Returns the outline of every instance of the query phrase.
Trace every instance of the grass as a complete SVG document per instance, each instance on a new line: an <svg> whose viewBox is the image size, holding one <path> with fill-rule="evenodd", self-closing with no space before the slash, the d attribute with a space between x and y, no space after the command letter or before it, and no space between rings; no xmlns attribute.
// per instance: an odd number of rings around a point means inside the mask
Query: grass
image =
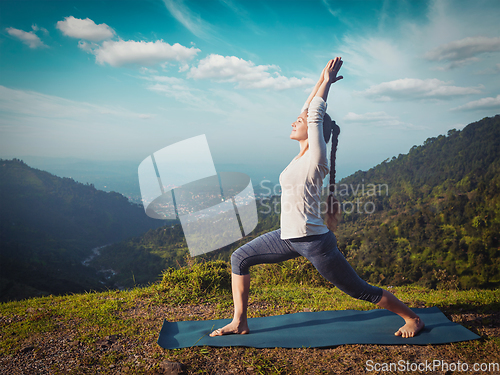
<svg viewBox="0 0 500 375"><path fill-rule="evenodd" d="M50 373L123 373L137 374L161 373L160 366L165 360L182 362L190 373L239 373L258 374L363 373L366 360L373 359L379 362L400 360L419 361L435 358L451 361L462 360L470 363L497 362L500 355L499 322L500 290L432 290L417 286L396 287L388 289L411 307L424 307L437 306L450 318L482 336L480 340L443 345L417 347L405 346L349 345L328 349L273 349L196 347L176 350L164 350L155 343L163 320L188 320L229 318L233 310L230 289L230 269L228 263L218 261L191 265L185 269L165 271L161 282L142 288L135 288L128 291L112 291L61 296L50 296L0 304L0 367L13 366L19 369L19 373L27 373L36 362ZM352 309L363 310L374 309L373 304L353 299L336 289L325 285L300 259L279 264L253 267L249 317L255 317L309 311ZM102 340L115 341L105 347ZM287 284L286 279L291 272L294 276Z"/></svg>

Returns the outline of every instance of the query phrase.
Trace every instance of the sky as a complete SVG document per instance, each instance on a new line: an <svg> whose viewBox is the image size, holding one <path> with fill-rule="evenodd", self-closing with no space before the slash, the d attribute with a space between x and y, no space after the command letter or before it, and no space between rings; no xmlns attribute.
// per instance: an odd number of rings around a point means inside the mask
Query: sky
<svg viewBox="0 0 500 375"><path fill-rule="evenodd" d="M172 0L120 1L11 1L1 0L0 5L0 158L20 158L24 156L85 159L95 161L126 161L139 164L156 150L205 133L216 169L246 173L276 180L281 171L299 151L298 142L289 139L291 126L328 60L340 55L344 62L340 73L345 77L333 85L328 98L328 112L341 128L337 157L337 176L342 178L358 170L366 170L436 136L500 112L500 5L499 1L391 1L387 0L347 1L322 0L300 1L221 0L205 1Z"/></svg>

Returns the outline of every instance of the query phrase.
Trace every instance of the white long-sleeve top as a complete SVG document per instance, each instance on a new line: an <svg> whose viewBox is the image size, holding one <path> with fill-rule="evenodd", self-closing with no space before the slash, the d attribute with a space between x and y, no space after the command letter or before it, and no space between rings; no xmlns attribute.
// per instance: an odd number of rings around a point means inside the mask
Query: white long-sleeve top
<svg viewBox="0 0 500 375"><path fill-rule="evenodd" d="M309 148L301 157L293 159L289 165L282 172L279 179L281 187L281 239L296 238L327 233L328 229L321 217L321 191L324 178L329 172L327 155L323 132L323 119L327 106L325 101L320 97L314 97L308 108L304 106L303 110L308 109L307 124L308 122L308 136Z"/></svg>

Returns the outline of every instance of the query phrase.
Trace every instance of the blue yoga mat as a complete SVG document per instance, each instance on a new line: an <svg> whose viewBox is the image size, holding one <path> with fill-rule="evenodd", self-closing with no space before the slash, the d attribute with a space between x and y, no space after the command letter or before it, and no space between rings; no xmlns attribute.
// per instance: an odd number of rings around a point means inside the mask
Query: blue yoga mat
<svg viewBox="0 0 500 375"><path fill-rule="evenodd" d="M209 333L228 324L232 319L204 321L190 321L172 322L164 321L158 340L158 344L165 349L172 349L199 346L211 346L215 347L236 346L263 348L275 348L329 347L347 344L381 344L388 345L409 344L416 345L439 344L479 339L480 337L462 326L452 322L436 307L411 309L422 318L426 325L424 329L414 338L402 338L393 334L405 323L400 317L386 310L380 309L366 311L348 310L313 312L305 312L283 315L255 318L249 318L250 333L243 335L229 335L214 337L208 337Z"/></svg>

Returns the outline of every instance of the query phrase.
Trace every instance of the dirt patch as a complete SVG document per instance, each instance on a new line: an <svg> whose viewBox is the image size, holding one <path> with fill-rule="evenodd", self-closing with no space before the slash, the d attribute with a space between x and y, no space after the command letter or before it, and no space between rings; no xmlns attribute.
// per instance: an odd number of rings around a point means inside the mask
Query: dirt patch
<svg viewBox="0 0 500 375"><path fill-rule="evenodd" d="M153 306L140 304L119 313L123 319L134 318L137 335L126 335L118 332L95 338L95 343L87 344L78 341L77 322L60 325L53 332L34 335L23 341L20 349L13 355L0 358L2 373L15 375L20 374L159 374L174 373L170 362L181 363L185 374L336 374L401 373L401 367L437 360L451 364L459 362L466 364L500 362L500 312L495 311L480 313L469 311L446 314L451 320L482 336L481 340L452 344L419 346L347 345L326 349L289 349L221 348L201 347L173 350L164 350L155 343L164 319L173 320L220 319L220 309L214 304L185 306ZM391 363L401 366L398 371L367 371L372 366L385 364L389 367ZM259 302L250 305L250 309L265 311L270 307L267 303ZM445 371L419 371L414 373L448 373ZM481 374L493 373L486 371Z"/></svg>

